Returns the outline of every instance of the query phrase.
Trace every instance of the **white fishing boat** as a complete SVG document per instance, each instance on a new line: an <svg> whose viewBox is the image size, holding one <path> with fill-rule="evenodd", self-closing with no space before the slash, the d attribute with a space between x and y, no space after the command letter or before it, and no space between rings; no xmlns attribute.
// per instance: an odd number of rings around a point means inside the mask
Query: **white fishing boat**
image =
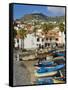
<svg viewBox="0 0 68 90"><path fill-rule="evenodd" d="M22 57L22 60L32 60L36 59L35 55L28 55L30 56L26 56Z"/></svg>
<svg viewBox="0 0 68 90"><path fill-rule="evenodd" d="M54 60L64 60L66 59L62 56L60 56L53 59Z"/></svg>

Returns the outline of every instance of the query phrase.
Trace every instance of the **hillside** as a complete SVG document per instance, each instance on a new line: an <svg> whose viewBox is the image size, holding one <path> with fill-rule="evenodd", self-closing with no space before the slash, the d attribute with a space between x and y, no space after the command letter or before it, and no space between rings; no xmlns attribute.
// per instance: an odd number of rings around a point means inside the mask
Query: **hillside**
<svg viewBox="0 0 68 90"><path fill-rule="evenodd" d="M23 21L32 22L33 20L36 21L34 20L41 21L45 21L49 22L50 21L63 22L65 20L65 16L58 16L50 17L52 16L47 16L41 13L34 13L25 15L21 18L19 19L22 23Z"/></svg>

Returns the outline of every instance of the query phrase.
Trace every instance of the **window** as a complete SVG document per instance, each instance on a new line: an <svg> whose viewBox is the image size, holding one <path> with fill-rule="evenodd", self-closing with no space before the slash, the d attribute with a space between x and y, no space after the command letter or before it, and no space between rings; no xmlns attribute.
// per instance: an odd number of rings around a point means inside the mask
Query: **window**
<svg viewBox="0 0 68 90"><path fill-rule="evenodd" d="M57 46L58 46L57 42L56 45Z"/></svg>
<svg viewBox="0 0 68 90"><path fill-rule="evenodd" d="M44 33L47 34L47 33L48 32Z"/></svg>
<svg viewBox="0 0 68 90"><path fill-rule="evenodd" d="M45 39L48 40L48 38Z"/></svg>
<svg viewBox="0 0 68 90"><path fill-rule="evenodd" d="M58 38L56 38L56 41L58 41Z"/></svg>
<svg viewBox="0 0 68 90"><path fill-rule="evenodd" d="M17 39L17 43L19 43L19 39Z"/></svg>
<svg viewBox="0 0 68 90"><path fill-rule="evenodd" d="M41 44L39 44L39 48L41 48Z"/></svg>
<svg viewBox="0 0 68 90"><path fill-rule="evenodd" d="M45 39L42 39L42 43L44 40Z"/></svg>
<svg viewBox="0 0 68 90"><path fill-rule="evenodd" d="M42 50L44 48L43 44L42 46Z"/></svg>
<svg viewBox="0 0 68 90"><path fill-rule="evenodd" d="M48 43L48 46L50 46L50 43Z"/></svg>
<svg viewBox="0 0 68 90"><path fill-rule="evenodd" d="M49 39L52 40L52 38Z"/></svg>
<svg viewBox="0 0 68 90"><path fill-rule="evenodd" d="M47 45L47 43L45 43L45 48Z"/></svg>
<svg viewBox="0 0 68 90"><path fill-rule="evenodd" d="M38 43L39 42L39 38L37 38Z"/></svg>

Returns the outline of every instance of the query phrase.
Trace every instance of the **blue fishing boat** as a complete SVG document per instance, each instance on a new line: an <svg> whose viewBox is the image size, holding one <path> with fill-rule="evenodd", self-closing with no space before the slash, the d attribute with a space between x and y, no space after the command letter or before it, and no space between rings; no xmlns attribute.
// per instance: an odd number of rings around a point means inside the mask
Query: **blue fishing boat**
<svg viewBox="0 0 68 90"><path fill-rule="evenodd" d="M53 76L57 74L58 70L60 70L66 65L62 64L60 65L59 65L52 67L40 67L39 69L35 70L35 76L38 77L44 77L45 76L46 77Z"/></svg>
<svg viewBox="0 0 68 90"><path fill-rule="evenodd" d="M47 52L51 53L55 51L56 50L50 50Z"/></svg>
<svg viewBox="0 0 68 90"><path fill-rule="evenodd" d="M52 78L48 77L49 78L40 78L35 81L36 84L53 84L54 83Z"/></svg>
<svg viewBox="0 0 68 90"><path fill-rule="evenodd" d="M61 56L65 56L65 53L61 52L60 52L53 53L53 56L56 57Z"/></svg>
<svg viewBox="0 0 68 90"><path fill-rule="evenodd" d="M45 61L43 62L37 63L33 66L38 67L49 67L55 63L52 61Z"/></svg>
<svg viewBox="0 0 68 90"><path fill-rule="evenodd" d="M65 81L65 77L54 77L54 79L61 81Z"/></svg>
<svg viewBox="0 0 68 90"><path fill-rule="evenodd" d="M38 72L36 73L45 73L55 71L57 71L61 69L66 65L62 64L60 65L59 65L52 67L42 67L36 71Z"/></svg>
<svg viewBox="0 0 68 90"><path fill-rule="evenodd" d="M63 53L58 52L57 55L60 56L65 56L65 54Z"/></svg>
<svg viewBox="0 0 68 90"><path fill-rule="evenodd" d="M46 77L55 76L57 73L57 71L47 72L41 73L37 73L37 70L34 71L36 77L40 78L41 77Z"/></svg>

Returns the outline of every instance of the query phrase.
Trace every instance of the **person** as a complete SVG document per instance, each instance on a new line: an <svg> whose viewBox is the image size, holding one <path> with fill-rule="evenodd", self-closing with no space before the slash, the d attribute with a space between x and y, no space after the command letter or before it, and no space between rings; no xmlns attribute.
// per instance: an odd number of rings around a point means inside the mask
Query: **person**
<svg viewBox="0 0 68 90"><path fill-rule="evenodd" d="M41 63L42 59L39 59L38 61L38 65Z"/></svg>
<svg viewBox="0 0 68 90"><path fill-rule="evenodd" d="M38 64L43 63L46 61L46 56L45 58L39 59Z"/></svg>

